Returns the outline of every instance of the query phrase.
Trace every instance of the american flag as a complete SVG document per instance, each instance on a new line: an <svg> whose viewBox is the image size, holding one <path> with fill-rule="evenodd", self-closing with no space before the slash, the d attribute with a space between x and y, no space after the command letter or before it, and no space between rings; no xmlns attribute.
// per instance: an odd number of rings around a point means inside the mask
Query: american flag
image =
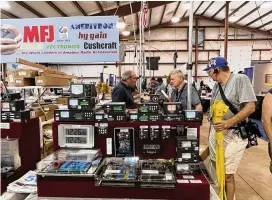
<svg viewBox="0 0 272 200"><path fill-rule="evenodd" d="M138 13L139 23L140 25L141 21L142 18L142 25L145 27L147 27L147 23L148 19L147 20L148 16L147 17L148 10L148 6L147 2L143 2L140 12Z"/></svg>

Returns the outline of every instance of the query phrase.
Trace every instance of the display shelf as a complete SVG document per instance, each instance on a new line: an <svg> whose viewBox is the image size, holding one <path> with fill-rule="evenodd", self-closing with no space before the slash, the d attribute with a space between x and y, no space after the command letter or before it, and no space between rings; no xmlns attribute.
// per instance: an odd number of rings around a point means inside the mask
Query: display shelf
<svg viewBox="0 0 272 200"><path fill-rule="evenodd" d="M6 87L9 89L35 89L50 88L67 88L70 86L23 86L21 87L11 86Z"/></svg>

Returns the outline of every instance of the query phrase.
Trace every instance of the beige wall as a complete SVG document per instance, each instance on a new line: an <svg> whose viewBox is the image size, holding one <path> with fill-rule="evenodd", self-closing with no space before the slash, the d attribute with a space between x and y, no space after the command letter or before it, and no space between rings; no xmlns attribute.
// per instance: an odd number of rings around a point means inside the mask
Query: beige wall
<svg viewBox="0 0 272 200"><path fill-rule="evenodd" d="M272 63L268 63L266 64L256 64L254 67L254 72L253 85L255 93L258 94L261 92L267 92L272 86L265 86L265 75L268 74L272 74Z"/></svg>

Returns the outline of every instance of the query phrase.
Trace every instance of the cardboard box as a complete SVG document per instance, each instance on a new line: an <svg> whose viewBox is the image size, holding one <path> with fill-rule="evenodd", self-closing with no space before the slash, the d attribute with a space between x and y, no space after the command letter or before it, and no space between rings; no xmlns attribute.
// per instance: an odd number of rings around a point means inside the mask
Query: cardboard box
<svg viewBox="0 0 272 200"><path fill-rule="evenodd" d="M35 79L33 78L26 78L16 77L14 78L15 82L15 86L35 86Z"/></svg>
<svg viewBox="0 0 272 200"><path fill-rule="evenodd" d="M45 116L41 116L38 118L40 118L42 122L46 121L46 120Z"/></svg>
<svg viewBox="0 0 272 200"><path fill-rule="evenodd" d="M31 111L30 115L32 116L30 117L35 117L44 116L44 114L42 110L33 110L35 111Z"/></svg>
<svg viewBox="0 0 272 200"><path fill-rule="evenodd" d="M6 80L8 82L8 86L15 86L15 78L14 80L15 76L15 71L7 71L7 75Z"/></svg>
<svg viewBox="0 0 272 200"><path fill-rule="evenodd" d="M55 118L54 117L54 111L47 111L49 112L45 112L45 119L48 120Z"/></svg>
<svg viewBox="0 0 272 200"><path fill-rule="evenodd" d="M19 69L20 70L16 70L15 73L16 77L27 78L36 78L34 77L38 76L38 71L33 70Z"/></svg>
<svg viewBox="0 0 272 200"><path fill-rule="evenodd" d="M59 78L47 76L36 76L35 79L36 85L39 86L69 86L70 84L70 83L69 79Z"/></svg>
<svg viewBox="0 0 272 200"><path fill-rule="evenodd" d="M61 97L56 99L56 103L59 104L68 105L68 98L64 97Z"/></svg>
<svg viewBox="0 0 272 200"><path fill-rule="evenodd" d="M52 111L50 110L55 111L53 110L58 109L58 106L56 105L45 105L43 106L42 106L45 112L46 111Z"/></svg>

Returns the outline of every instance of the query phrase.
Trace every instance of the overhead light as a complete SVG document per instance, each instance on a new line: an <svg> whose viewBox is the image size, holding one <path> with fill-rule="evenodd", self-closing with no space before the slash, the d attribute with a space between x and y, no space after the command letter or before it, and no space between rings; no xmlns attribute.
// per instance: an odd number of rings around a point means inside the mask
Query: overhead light
<svg viewBox="0 0 272 200"><path fill-rule="evenodd" d="M234 22L240 19L239 18L239 17L235 15L231 16L230 15L229 20L230 22Z"/></svg>
<svg viewBox="0 0 272 200"><path fill-rule="evenodd" d="M10 6L9 2L3 1L1 1L0 4L0 9L9 9L10 7Z"/></svg>
<svg viewBox="0 0 272 200"><path fill-rule="evenodd" d="M176 23L180 21L180 18L175 16L173 18L172 16L171 22Z"/></svg>
<svg viewBox="0 0 272 200"><path fill-rule="evenodd" d="M122 35L127 36L131 35L130 34L130 31L126 30L124 31L122 31Z"/></svg>
<svg viewBox="0 0 272 200"><path fill-rule="evenodd" d="M263 8L271 8L272 6L272 2L270 1L264 1L266 2L262 3L260 7Z"/></svg>
<svg viewBox="0 0 272 200"><path fill-rule="evenodd" d="M184 4L184 9L189 10L190 8L190 2L188 1L187 0Z"/></svg>
<svg viewBox="0 0 272 200"><path fill-rule="evenodd" d="M119 29L124 29L126 26L127 25L123 22L117 22L116 27Z"/></svg>

